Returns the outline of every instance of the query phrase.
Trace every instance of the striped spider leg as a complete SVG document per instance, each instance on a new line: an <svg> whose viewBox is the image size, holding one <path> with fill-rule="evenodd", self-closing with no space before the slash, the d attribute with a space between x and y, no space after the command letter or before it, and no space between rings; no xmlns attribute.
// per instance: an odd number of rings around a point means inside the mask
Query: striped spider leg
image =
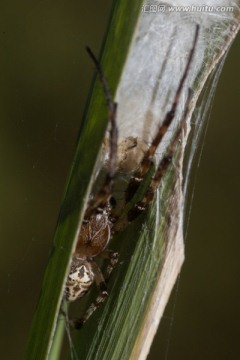
<svg viewBox="0 0 240 360"><path fill-rule="evenodd" d="M70 325L79 330L97 308L104 302L108 294L106 284L111 273L117 264L118 260L118 253L108 249L107 247L114 233L123 230L118 225L118 218L113 213L110 201L112 196L114 179L117 166L118 140L118 132L116 123L117 105L112 99L110 92L99 63L91 50L87 48L89 54L95 64L105 95L108 111L108 116L110 124L109 149L109 158L106 177L99 191L89 200L80 231L76 248L73 254L69 274L66 282L64 295L67 301L73 301L84 296L91 286L95 282L99 289L99 294L96 299L89 307L80 319L70 319ZM197 25L192 47L189 53L188 58L183 74L181 78L170 110L166 115L155 136L152 142L144 154L136 171L133 172L126 190L126 203L130 202L147 174L152 166L155 153L160 143L173 121L181 93L191 65L198 37L199 29ZM127 213L127 221L125 226L144 212L152 202L156 191L160 184L162 179L173 159L173 156L176 149L183 130L188 112L190 99L190 90L185 106L184 112L178 128L170 142L169 148L158 165L152 177L148 188L140 201L135 204ZM102 258L110 260L105 274L103 274L95 259Z"/></svg>

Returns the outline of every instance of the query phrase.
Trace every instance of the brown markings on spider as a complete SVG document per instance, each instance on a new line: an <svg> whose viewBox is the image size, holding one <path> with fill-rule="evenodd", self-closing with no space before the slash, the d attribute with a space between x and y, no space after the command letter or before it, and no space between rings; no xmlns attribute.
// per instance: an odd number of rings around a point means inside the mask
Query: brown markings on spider
<svg viewBox="0 0 240 360"><path fill-rule="evenodd" d="M122 226L119 226L118 217L114 212L111 203L115 175L117 170L131 172L130 180L125 192L126 205L131 201L145 178L152 167L156 150L173 121L181 93L190 68L197 42L199 30L199 26L196 27L193 44L188 56L187 62L174 97L170 110L165 116L150 146L143 145L140 139L131 137L126 138L118 146L118 131L116 123L117 105L112 99L107 83L103 75L100 65L91 50L87 48L88 53L94 62L105 93L110 124L109 143L109 158L107 164L107 173L104 181L99 191L90 198L78 238L76 248L73 254L69 274L66 283L64 292L66 300L73 301L84 296L95 282L100 291L96 299L89 307L81 318L70 320L70 324L75 328L79 329L105 300L108 294L106 284L110 275L118 262L118 253L114 252L107 247L114 233L122 230ZM173 156L185 126L185 122L188 114L190 98L190 91L185 105L185 109L178 127L170 142L169 148L159 163L155 165L155 170L148 187L142 199L132 206L126 215L125 227L145 211L153 201L155 193L160 184L162 179L173 159ZM96 261L97 257L110 261L104 275Z"/></svg>

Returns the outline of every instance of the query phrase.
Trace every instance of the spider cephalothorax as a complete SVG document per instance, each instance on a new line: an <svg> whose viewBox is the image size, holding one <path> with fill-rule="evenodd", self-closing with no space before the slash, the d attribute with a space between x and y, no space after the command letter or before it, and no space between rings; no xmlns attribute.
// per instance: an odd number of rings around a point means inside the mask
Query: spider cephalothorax
<svg viewBox="0 0 240 360"><path fill-rule="evenodd" d="M83 296L95 281L99 289L99 294L97 298L89 307L83 317L79 319L71 320L71 324L76 328L80 328L105 299L108 294L106 288L106 283L111 273L118 261L118 253L109 250L107 246L114 233L122 230L123 226L118 224L121 215L114 213L111 203L113 188L113 184L117 166L121 171L124 169L130 172L130 179L125 191L125 204L129 204L132 201L142 182L152 169L153 160L159 144L172 123L174 118L180 95L192 61L198 37L199 27L197 25L192 47L189 54L185 69L181 78L170 109L165 116L152 142L149 147L141 146L141 152L136 152L137 144L141 145L137 138L129 137L121 142L118 150L118 134L116 122L117 105L113 101L99 63L89 48L87 50L95 64L104 90L107 103L110 125L109 148L109 158L107 162L107 173L104 181L100 189L90 199L84 217L83 223L80 229L76 248L73 254L70 269L65 288L65 298L69 301L73 301ZM184 112L178 128L172 138L167 152L156 166L154 172L150 179L150 183L141 200L139 201L126 211L124 227L144 212L151 203L165 173L171 163L185 124L188 113L190 98L190 90L186 103ZM97 258L107 259L109 264L104 274L102 272L96 261ZM139 156L138 161L132 162L127 161L130 151L132 157ZM122 147L121 156L119 156L119 151Z"/></svg>

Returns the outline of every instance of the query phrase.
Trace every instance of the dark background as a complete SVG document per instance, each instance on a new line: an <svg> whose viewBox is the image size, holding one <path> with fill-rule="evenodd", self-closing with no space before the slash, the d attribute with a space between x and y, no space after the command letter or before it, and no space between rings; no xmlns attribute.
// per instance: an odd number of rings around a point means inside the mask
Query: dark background
<svg viewBox="0 0 240 360"><path fill-rule="evenodd" d="M0 227L1 249L1 298L0 314L1 334L1 359L22 359L33 314L38 298L52 240L65 183L72 159L81 118L89 88L93 69L92 64L85 52L84 47L87 43L98 53L109 16L111 1L93 1L87 4L74 0L68 3L62 0L49 2L25 0L21 2L13 1L1 5L0 17L0 156L1 206ZM239 282L240 271L239 216L240 189L239 140L240 125L239 120L239 43L235 42L226 61L216 94L199 170L198 171L186 244L186 260L178 283L163 319L159 332L154 343L149 359L235 359L240 357L239 336L240 311L239 306L240 287Z"/></svg>

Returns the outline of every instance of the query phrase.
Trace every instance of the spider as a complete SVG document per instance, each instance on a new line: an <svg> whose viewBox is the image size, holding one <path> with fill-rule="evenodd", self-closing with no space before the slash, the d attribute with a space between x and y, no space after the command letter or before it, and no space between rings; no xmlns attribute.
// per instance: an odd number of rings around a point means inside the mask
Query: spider
<svg viewBox="0 0 240 360"><path fill-rule="evenodd" d="M109 159L107 167L107 173L100 189L89 199L82 226L81 226L76 247L71 260L70 269L65 286L64 295L67 301L72 302L84 296L95 282L99 290L99 294L96 299L89 307L81 318L69 320L71 326L76 329L80 329L93 313L105 300L108 295L106 283L107 283L110 275L118 262L119 254L107 248L108 244L115 233L122 230L122 226L119 226L119 216L113 214L112 197L114 180L117 164L118 142L118 131L116 123L117 107L117 103L113 101L106 81L99 63L92 51L87 46L87 50L94 63L102 85L106 100L110 125L109 144ZM173 121L183 86L187 77L196 46L199 30L199 26L197 25L191 50L190 50L185 68L181 78L172 103L170 111L167 112L152 142L143 155L139 165L132 173L125 194L126 205L130 203L143 181L154 164L154 158L157 148ZM183 115L178 128L170 142L169 148L158 165L155 166L155 171L151 178L149 186L145 192L142 199L134 204L126 213L126 225L134 220L146 210L152 202L156 191L160 184L162 179L173 159L173 156L182 133L188 112L190 97L190 90L187 98ZM109 264L104 275L95 260L96 258L108 259ZM127 140L131 145L133 149L136 145L138 139L129 137Z"/></svg>

